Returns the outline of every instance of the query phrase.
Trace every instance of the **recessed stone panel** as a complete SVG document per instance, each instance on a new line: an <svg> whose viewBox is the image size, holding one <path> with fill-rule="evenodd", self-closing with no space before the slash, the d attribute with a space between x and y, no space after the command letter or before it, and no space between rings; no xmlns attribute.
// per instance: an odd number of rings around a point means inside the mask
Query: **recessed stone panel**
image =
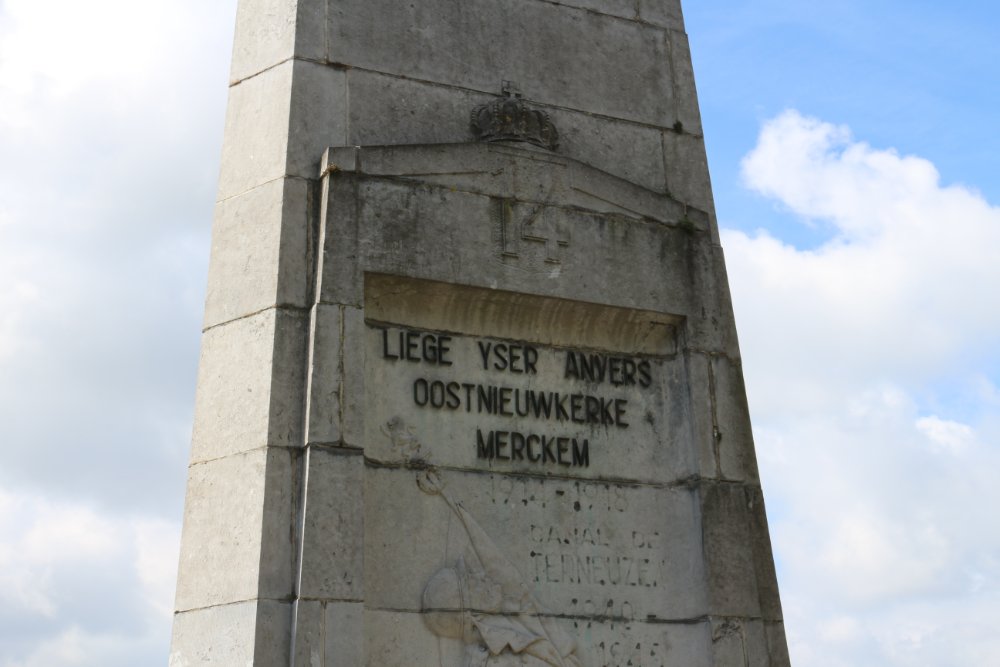
<svg viewBox="0 0 1000 667"><path fill-rule="evenodd" d="M374 274L366 275L365 323L360 335L365 361L364 601L367 609L398 613L398 635L381 631L366 641L382 665L402 664L403 646L453 638L457 624L472 622L485 639L514 614L518 631L549 637L556 651L586 640L588 661L599 653L606 664L655 664L656 651L689 651L665 639L658 624L687 623L709 614L699 494L689 480L699 466L691 446L684 356L678 353L677 316ZM684 635L692 656L701 656L705 634ZM636 645L648 660L637 663Z"/></svg>
<svg viewBox="0 0 1000 667"><path fill-rule="evenodd" d="M695 472L686 420L688 397L684 387L682 359L675 354L652 356L604 349L555 347L522 340L412 328L401 324L370 322L366 331L368 406L366 411L367 457L390 465L416 460L447 467L654 483L676 482Z"/></svg>
<svg viewBox="0 0 1000 667"><path fill-rule="evenodd" d="M686 620L704 615L707 611L701 563L700 516L695 495L690 490L587 481L439 470L369 469L366 485L365 600L369 606L418 612L436 609L435 582L446 577L490 582L481 600L466 600L466 606L500 604L494 592L512 605L523 593L532 597L526 611L584 618L603 623L612 620ZM440 492L428 493L429 484L439 485Z"/></svg>

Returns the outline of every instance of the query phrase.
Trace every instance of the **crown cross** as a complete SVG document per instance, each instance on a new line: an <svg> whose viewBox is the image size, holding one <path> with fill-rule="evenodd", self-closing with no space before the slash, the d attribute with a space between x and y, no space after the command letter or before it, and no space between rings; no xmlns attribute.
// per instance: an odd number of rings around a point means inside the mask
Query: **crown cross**
<svg viewBox="0 0 1000 667"><path fill-rule="evenodd" d="M519 88L515 82L503 80L501 88L502 97L491 102L476 107L471 113L471 128L477 140L490 142L501 141L517 141L530 143L554 151L558 145L558 133L547 112L532 108L524 102Z"/></svg>

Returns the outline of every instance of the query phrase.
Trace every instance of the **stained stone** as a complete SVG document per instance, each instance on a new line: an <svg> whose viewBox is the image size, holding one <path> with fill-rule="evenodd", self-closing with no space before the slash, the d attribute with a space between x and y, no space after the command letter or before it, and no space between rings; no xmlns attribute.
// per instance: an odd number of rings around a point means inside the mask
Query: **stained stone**
<svg viewBox="0 0 1000 667"><path fill-rule="evenodd" d="M424 0L240 0L217 206L170 664L269 667L786 667L789 661L722 250L719 242L689 50L678 0Z"/></svg>

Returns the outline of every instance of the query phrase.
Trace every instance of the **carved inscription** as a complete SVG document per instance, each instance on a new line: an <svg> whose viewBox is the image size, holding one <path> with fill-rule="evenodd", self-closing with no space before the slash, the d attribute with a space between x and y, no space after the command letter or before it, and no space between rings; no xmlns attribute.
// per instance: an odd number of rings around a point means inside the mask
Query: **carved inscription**
<svg viewBox="0 0 1000 667"><path fill-rule="evenodd" d="M481 422L468 429L466 442L478 461L506 461L542 467L588 468L594 463L598 438L605 439L610 432L626 432L638 416L626 391L647 390L654 384L654 365L649 359L591 351L545 347L518 342L468 337L389 326L377 327L381 357L388 364L415 364L416 371L408 381L409 402L417 411L491 420L488 426Z"/></svg>
<svg viewBox="0 0 1000 667"><path fill-rule="evenodd" d="M660 355L622 335L622 348L647 351L639 355L613 351L615 336L596 337L604 349L552 344L371 321L367 322L366 459L371 461L373 495L399 526L419 526L423 539L404 547L383 536L369 544L373 593L387 609L417 611L440 656L434 664L474 667L517 665L536 667L662 667L679 664L704 638L690 620L703 614L700 529L695 497L687 487L662 485L662 479L681 479L688 463L676 456L675 442L686 432L684 394L672 394L671 387L682 388L683 363L667 344ZM470 328L481 332L480 313L470 306ZM531 331L530 317L511 329ZM591 336L574 333L568 340L589 341Z"/></svg>

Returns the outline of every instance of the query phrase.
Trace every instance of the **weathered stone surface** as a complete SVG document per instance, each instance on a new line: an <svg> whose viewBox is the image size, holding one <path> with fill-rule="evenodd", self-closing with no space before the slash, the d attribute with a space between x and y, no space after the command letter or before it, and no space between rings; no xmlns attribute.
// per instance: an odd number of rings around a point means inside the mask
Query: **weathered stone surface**
<svg viewBox="0 0 1000 667"><path fill-rule="evenodd" d="M586 661L581 664L605 667L632 667L639 665L702 667L731 667L726 663L713 662L711 658L711 628L708 622L684 624L655 624L639 622L589 623L583 620L553 619L553 624L568 635L575 638L578 654ZM463 654L460 642L447 639L436 641L430 636L420 615L386 610L368 610L365 615L365 623L380 628L391 628L390 632L366 634L365 667L410 667L414 655L427 655L435 664L462 665ZM732 667L743 667L734 662Z"/></svg>
<svg viewBox="0 0 1000 667"><path fill-rule="evenodd" d="M340 603L332 602L326 604L325 642L327 663L325 667L352 667L364 665L364 646L365 636L364 629L365 617L364 606L360 603Z"/></svg>
<svg viewBox="0 0 1000 667"><path fill-rule="evenodd" d="M471 91L419 80L407 79L362 69L348 70L348 83L351 96L350 103L349 146L457 143L471 140L469 113L475 106L494 99L494 95Z"/></svg>
<svg viewBox="0 0 1000 667"><path fill-rule="evenodd" d="M760 596L753 548L752 493L742 486L729 484L709 483L702 486L702 512L704 536L705 562L708 580L710 603L713 614L721 616L761 618Z"/></svg>
<svg viewBox="0 0 1000 667"><path fill-rule="evenodd" d="M366 386L366 356L357 352L363 349L361 341L365 332L363 309L346 306L343 308L344 338L350 342L349 352L345 354L343 363L344 383L346 389L342 397L343 423L343 439L347 446L361 446L365 442Z"/></svg>
<svg viewBox="0 0 1000 667"><path fill-rule="evenodd" d="M771 662L769 663L771 667L789 667L790 662L783 623L777 622L769 622L765 624L765 630L769 654Z"/></svg>
<svg viewBox="0 0 1000 667"><path fill-rule="evenodd" d="M759 620L743 619L714 619L712 625L714 664L720 667L767 667L772 664L769 657L763 623Z"/></svg>
<svg viewBox="0 0 1000 667"><path fill-rule="evenodd" d="M646 21L662 25L669 29L684 32L684 25L680 0L638 0L638 10L640 19Z"/></svg>
<svg viewBox="0 0 1000 667"><path fill-rule="evenodd" d="M314 177L322 145L345 145L347 137L346 75L342 70L302 60L289 60L235 85L230 90L223 147L218 199L223 200L284 176Z"/></svg>
<svg viewBox="0 0 1000 667"><path fill-rule="evenodd" d="M663 131L663 144L667 191L673 196L694 206L709 212L714 216L714 205L707 163L707 158L703 139L685 132ZM713 225L713 241L718 244L717 231Z"/></svg>
<svg viewBox="0 0 1000 667"><path fill-rule="evenodd" d="M676 120L684 131L697 135L701 135L703 131L694 78L693 68L690 57L690 48L687 35L678 31L670 31L668 41L669 57L672 69L674 89L684 92L674 97Z"/></svg>
<svg viewBox="0 0 1000 667"><path fill-rule="evenodd" d="M714 384L711 375L711 357L701 352L689 352L686 358L688 383L691 399L691 433L693 444L696 449L699 463L699 475L704 478L717 479L722 477L715 411L713 403Z"/></svg>
<svg viewBox="0 0 1000 667"><path fill-rule="evenodd" d="M723 355L733 360L741 359L733 315L722 247L717 245L693 244L686 258L691 269L690 277L693 283L691 297L698 300L698 309L692 312L687 328L689 345L692 349L711 354Z"/></svg>
<svg viewBox="0 0 1000 667"><path fill-rule="evenodd" d="M218 200L223 200L243 193L267 182L278 179L286 174L288 134L294 62L287 61L230 88L222 150L222 160L218 191Z"/></svg>
<svg viewBox="0 0 1000 667"><path fill-rule="evenodd" d="M767 529L767 522L763 494L759 488L749 488L748 492L751 499L751 529L753 537L752 547L761 612L763 619L770 623L782 621L783 617L781 605L774 559ZM784 642L783 633L780 640Z"/></svg>
<svg viewBox="0 0 1000 667"><path fill-rule="evenodd" d="M193 465L190 470L183 531L185 536L181 552L175 608L185 611L264 597L280 599L289 597L293 588L293 527L297 500L292 482L295 457L287 449L261 449Z"/></svg>
<svg viewBox="0 0 1000 667"><path fill-rule="evenodd" d="M467 512L465 520L477 523L499 549L499 557L510 563L544 609L558 616L679 621L705 616L707 610L701 566L700 518L694 493L684 489L656 489L643 486L471 473L440 470L439 475L450 498ZM422 609L421 596L432 577L471 548L482 554L482 546L463 532L463 523L442 498L422 493L416 482L421 470L370 470L366 478L366 504L365 601L373 607L418 612ZM421 535L417 543L399 543L400 534Z"/></svg>
<svg viewBox="0 0 1000 667"><path fill-rule="evenodd" d="M330 61L376 71L490 93L499 93L500 79L520 81L526 100L667 127L675 123L675 102L669 62L670 54L665 31L635 22L555 4L512 0L467 0L458 12L448 0L429 0L410 6L383 0L344 0L330 4Z"/></svg>
<svg viewBox="0 0 1000 667"><path fill-rule="evenodd" d="M719 463L722 476L725 480L746 482L752 485L758 485L759 481L747 402L741 366L725 357L717 356L711 359L713 385L714 389L714 407L718 432L716 436L719 456Z"/></svg>
<svg viewBox="0 0 1000 667"><path fill-rule="evenodd" d="M421 184L429 176L402 180L422 152L419 147L360 151L364 173L338 173L330 182L326 204L327 225L322 242L324 255L320 299L328 303L360 304L361 274L366 271L485 286L504 284L508 290L530 293L547 292L559 297L671 313L687 311L686 264L691 231L679 226L685 212L670 199L605 174L530 151L475 146L471 147L432 147L425 153L425 168L435 171L433 162L448 166L433 187ZM466 173L451 176L461 163L478 155L494 159L499 169L510 169L509 195L504 192L503 179L490 179L492 193ZM608 216L550 202L563 192L583 206L612 213ZM708 220L689 209L687 218L696 230ZM647 218L658 214L668 225ZM636 274L634 266L646 267L646 273Z"/></svg>
<svg viewBox="0 0 1000 667"><path fill-rule="evenodd" d="M210 327L281 305L303 308L308 306L308 274L309 182L299 179L276 179L219 203L216 207L205 313L205 326Z"/></svg>
<svg viewBox="0 0 1000 667"><path fill-rule="evenodd" d="M294 56L319 60L326 56L326 37L323 23L314 19L317 14L324 15L327 0L243 0L238 6L231 72L231 80L235 83L261 72Z"/></svg>
<svg viewBox="0 0 1000 667"><path fill-rule="evenodd" d="M559 3L572 7L580 8L627 19L635 19L637 15L636 5L635 0L566 0Z"/></svg>
<svg viewBox="0 0 1000 667"><path fill-rule="evenodd" d="M361 667L364 663L364 606L360 603L325 602L300 600L297 605L295 620L295 643L293 665L306 667Z"/></svg>
<svg viewBox="0 0 1000 667"><path fill-rule="evenodd" d="M303 363L306 340L306 322L304 313L279 309L269 310L207 330L203 338L192 444L192 462L201 462L266 446L299 446L302 437L303 387Z"/></svg>
<svg viewBox="0 0 1000 667"><path fill-rule="evenodd" d="M345 360L343 307L336 305L316 305L312 313L309 370L309 393L306 440L310 444L340 444L342 435L342 394L345 386L343 375Z"/></svg>
<svg viewBox="0 0 1000 667"><path fill-rule="evenodd" d="M469 112L478 105L493 100L495 96L425 82L395 77L363 70L351 70L348 74L350 96L350 144L361 146L388 144L451 143L467 141L471 138ZM664 190L664 156L658 145L658 130L640 124L598 117L557 107L540 107L549 113L560 134L559 154L602 167L610 173L653 190Z"/></svg>
<svg viewBox="0 0 1000 667"><path fill-rule="evenodd" d="M363 461L357 452L346 452L311 446L308 453L299 595L305 598L348 601L365 599L362 563L364 534Z"/></svg>
<svg viewBox="0 0 1000 667"><path fill-rule="evenodd" d="M326 619L325 602L313 600L298 599L294 604L293 626L294 628L292 664L313 667L326 667L329 663L326 658Z"/></svg>
<svg viewBox="0 0 1000 667"><path fill-rule="evenodd" d="M288 143L286 173L292 176L314 178L323 150L320 146L347 145L348 130L347 79L344 70L307 61L296 60L294 64L293 85L291 100L291 110L287 132Z"/></svg>
<svg viewBox="0 0 1000 667"><path fill-rule="evenodd" d="M193 667L201 665L275 665L286 664L290 645L291 623L291 605L286 602L259 600L219 606L178 613L175 617L172 643L168 667Z"/></svg>

